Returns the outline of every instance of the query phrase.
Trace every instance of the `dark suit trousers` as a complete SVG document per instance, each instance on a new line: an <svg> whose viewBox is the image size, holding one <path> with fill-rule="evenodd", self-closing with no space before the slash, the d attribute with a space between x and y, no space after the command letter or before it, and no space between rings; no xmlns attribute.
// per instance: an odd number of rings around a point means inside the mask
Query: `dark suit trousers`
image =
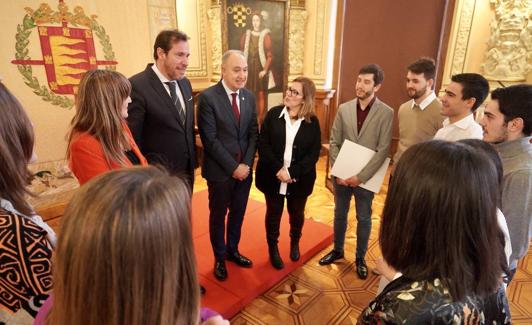
<svg viewBox="0 0 532 325"><path fill-rule="evenodd" d="M285 196L280 194L268 195L270 194L265 194L267 208L265 220L267 239L268 245L273 245L277 244L280 233L280 224L284 206ZM300 238L304 222L304 212L307 199L307 196L300 197L286 196L287 208L289 214L290 232L290 237L297 240Z"/></svg>
<svg viewBox="0 0 532 325"><path fill-rule="evenodd" d="M210 211L209 222L210 239L216 261L224 261L227 253L233 253L237 251L241 235L241 228L248 201L252 178L251 173L244 181L239 181L233 178L222 182L208 182L209 202L209 207ZM224 223L227 215L227 227ZM226 240L223 239L226 232Z"/></svg>

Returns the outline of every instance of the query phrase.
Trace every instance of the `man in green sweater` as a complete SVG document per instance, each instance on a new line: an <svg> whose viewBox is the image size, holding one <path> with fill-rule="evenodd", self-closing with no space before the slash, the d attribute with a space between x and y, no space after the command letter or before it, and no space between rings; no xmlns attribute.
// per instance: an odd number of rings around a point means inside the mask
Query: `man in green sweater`
<svg viewBox="0 0 532 325"><path fill-rule="evenodd" d="M491 100L485 108L484 116L480 123L483 128L483 140L494 144L501 157L503 165L503 175L501 209L507 221L512 248L509 265L510 272L509 281L514 277L516 271L518 260L524 257L528 249L532 235L532 126L532 85L521 84L503 88L498 88L491 93Z"/></svg>
<svg viewBox="0 0 532 325"><path fill-rule="evenodd" d="M406 78L406 86L407 94L411 99L400 106L398 113L399 135L399 140L397 150L394 156L394 165L396 165L404 151L414 144L432 139L440 127L441 129L444 117L441 113L442 106L440 102L433 91L436 68L434 60L430 58L421 58L407 67L408 70Z"/></svg>

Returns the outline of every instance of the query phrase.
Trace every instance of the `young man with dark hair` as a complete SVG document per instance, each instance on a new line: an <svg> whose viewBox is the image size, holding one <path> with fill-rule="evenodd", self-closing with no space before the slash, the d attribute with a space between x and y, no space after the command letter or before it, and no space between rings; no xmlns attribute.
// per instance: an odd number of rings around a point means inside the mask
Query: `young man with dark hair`
<svg viewBox="0 0 532 325"><path fill-rule="evenodd" d="M433 91L436 68L434 60L430 58L421 58L407 67L406 86L407 94L411 99L401 105L398 112L399 140L397 150L394 156L394 164L397 164L403 152L414 144L432 139L438 130L442 127L442 123L444 119L441 113L442 106L440 102Z"/></svg>
<svg viewBox="0 0 532 325"><path fill-rule="evenodd" d="M510 258L510 281L515 274L518 260L526 255L532 236L532 146L531 142L532 122L532 85L521 84L494 90L491 95L491 100L486 106L483 117L480 123L483 129L483 137L484 141L494 144L501 157L503 166L502 205L501 209L507 221L512 247L512 254Z"/></svg>
<svg viewBox="0 0 532 325"><path fill-rule="evenodd" d="M348 215L351 197L355 197L357 225L356 271L361 280L368 276L368 270L365 259L371 227L371 209L374 193L358 186L368 181L379 169L388 155L391 142L393 114L393 110L387 105L378 99L375 94L381 87L384 77L383 71L378 65L370 64L360 69L355 86L356 98L340 105L331 130L330 143L330 160L333 165L341 148L346 139L377 152L359 173L346 179L334 178L335 198L334 235L334 249L319 260L319 265L327 265L344 256L344 246Z"/></svg>
<svg viewBox="0 0 532 325"><path fill-rule="evenodd" d="M479 124L475 121L474 114L476 110L485 100L489 92L489 84L487 80L479 74L473 73L463 73L452 76L450 84L446 87L444 96L441 98L442 104L442 109L441 114L447 117L443 123L443 127L435 135L434 139L452 141L456 141L469 138L482 139L482 129Z"/></svg>

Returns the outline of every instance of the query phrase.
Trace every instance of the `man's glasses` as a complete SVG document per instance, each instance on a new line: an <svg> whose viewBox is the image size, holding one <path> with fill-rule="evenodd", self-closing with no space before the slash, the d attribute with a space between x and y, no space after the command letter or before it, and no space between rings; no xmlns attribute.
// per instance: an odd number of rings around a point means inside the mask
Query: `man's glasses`
<svg viewBox="0 0 532 325"><path fill-rule="evenodd" d="M291 95L289 96L293 96L296 97L300 95L301 95L298 90L295 89L291 87L288 87L286 91Z"/></svg>

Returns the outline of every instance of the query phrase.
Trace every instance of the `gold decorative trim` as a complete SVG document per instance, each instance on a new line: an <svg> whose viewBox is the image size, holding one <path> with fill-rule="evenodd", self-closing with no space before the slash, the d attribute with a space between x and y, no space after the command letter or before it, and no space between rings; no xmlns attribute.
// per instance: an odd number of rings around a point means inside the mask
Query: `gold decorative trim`
<svg viewBox="0 0 532 325"><path fill-rule="evenodd" d="M207 56L207 34L205 28L205 24L202 23L202 18L206 16L205 9L205 4L201 1L197 1L197 9L196 13L198 26L199 37L200 51L199 50L200 57L200 66L196 68L187 68L187 77L208 77Z"/></svg>
<svg viewBox="0 0 532 325"><path fill-rule="evenodd" d="M457 12L460 12L460 17L454 48L452 63L449 78L455 74L463 73L465 69L465 63L473 19L476 4L476 0L466 0L462 2L461 9Z"/></svg>
<svg viewBox="0 0 532 325"><path fill-rule="evenodd" d="M316 3L316 8L315 12L317 13L316 20L316 29L314 43L315 41L315 47L314 51L315 55L314 62L314 75L321 75L323 71L323 51L325 39L324 35L325 23L325 14L327 5L325 0L317 0Z"/></svg>
<svg viewBox="0 0 532 325"><path fill-rule="evenodd" d="M212 69L211 81L216 82L220 80L221 74L222 43L221 24L221 9L220 5L213 2L207 12L208 19L210 23L209 24L211 28L211 55Z"/></svg>
<svg viewBox="0 0 532 325"><path fill-rule="evenodd" d="M305 51L304 47L305 33L301 31L305 31L308 14L306 10L297 8L297 9L291 8L289 17L290 15L289 33L288 37L289 41L288 51L289 63L289 80L303 74L304 65L304 55Z"/></svg>

